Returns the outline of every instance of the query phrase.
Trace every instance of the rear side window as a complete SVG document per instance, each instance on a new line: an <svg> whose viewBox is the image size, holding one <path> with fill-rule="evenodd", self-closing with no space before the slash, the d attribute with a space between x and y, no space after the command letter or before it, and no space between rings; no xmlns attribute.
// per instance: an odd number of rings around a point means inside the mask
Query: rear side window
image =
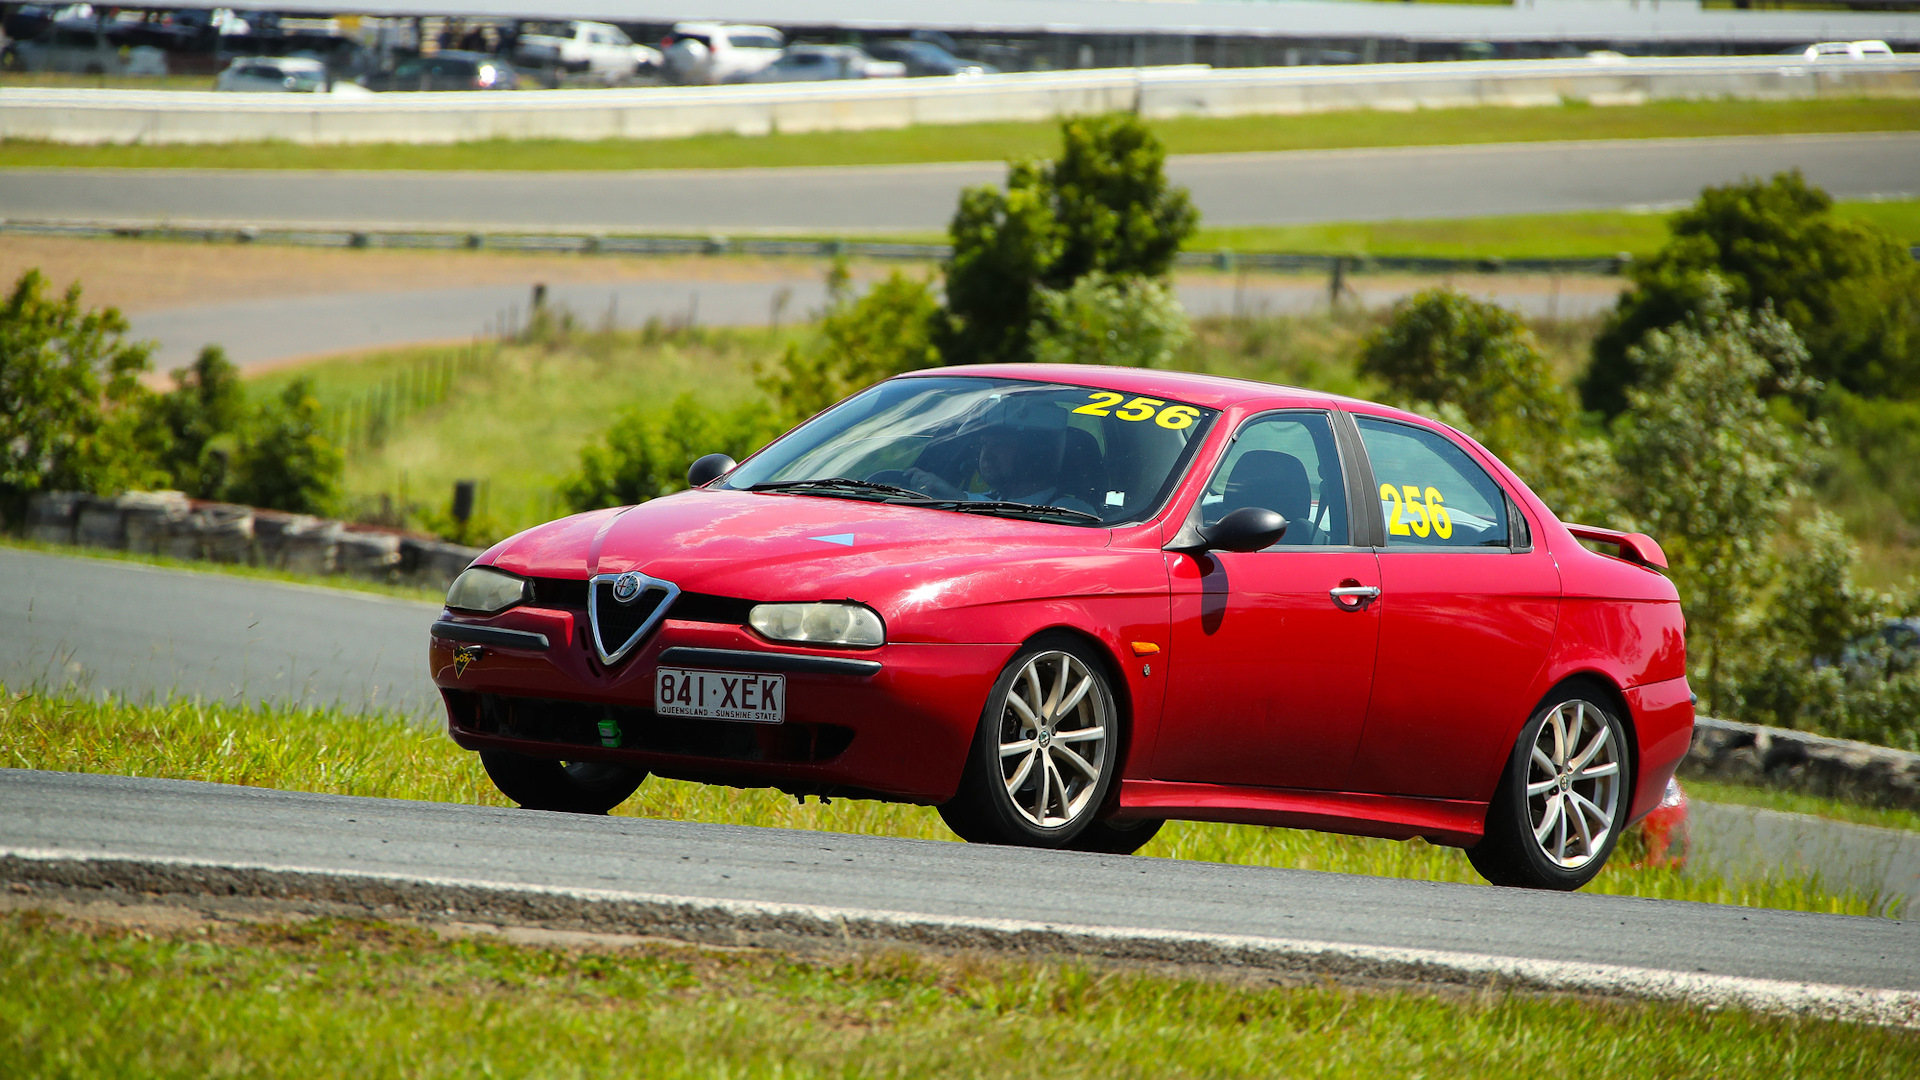
<svg viewBox="0 0 1920 1080"><path fill-rule="evenodd" d="M1507 497L1489 475L1460 447L1438 432L1407 424L1367 417L1355 417L1377 484L1389 548L1506 548L1511 546Z"/></svg>
<svg viewBox="0 0 1920 1080"><path fill-rule="evenodd" d="M1278 547L1339 546L1348 544L1346 494L1334 438L1327 414L1318 412L1289 412L1256 417L1243 425L1201 498L1202 523L1210 526L1231 511L1251 506L1274 510L1287 520L1288 527Z"/></svg>

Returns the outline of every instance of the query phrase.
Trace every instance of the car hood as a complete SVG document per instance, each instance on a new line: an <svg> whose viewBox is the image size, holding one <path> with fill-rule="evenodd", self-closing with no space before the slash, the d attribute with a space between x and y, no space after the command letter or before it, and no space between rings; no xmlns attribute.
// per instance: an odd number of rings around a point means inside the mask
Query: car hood
<svg viewBox="0 0 1920 1080"><path fill-rule="evenodd" d="M1044 590L1047 575L1042 565L1104 551L1111 537L1108 529L1029 521L840 498L703 489L679 493L632 507L591 512L549 523L502 542L478 560L522 575L574 578L633 570L673 582L684 590L756 600L854 599L880 606L909 591L924 592L929 584L988 573L1001 578L1011 573Z"/></svg>

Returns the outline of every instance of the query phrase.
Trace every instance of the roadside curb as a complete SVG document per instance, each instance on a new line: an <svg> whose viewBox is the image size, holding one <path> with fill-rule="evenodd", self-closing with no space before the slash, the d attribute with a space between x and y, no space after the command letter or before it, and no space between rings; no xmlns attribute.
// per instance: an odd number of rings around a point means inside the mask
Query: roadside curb
<svg viewBox="0 0 1920 1080"><path fill-rule="evenodd" d="M887 944L1270 970L1296 977L1418 983L1466 989L1593 995L1920 1029L1920 991L1839 986L1588 963L1536 960L1441 950L1382 947L1251 936L964 917L755 901L676 897L645 893L338 871L265 864L224 864L125 854L82 855L36 848L0 848L0 880L86 889L127 891L162 896L209 896L335 903L390 914L644 934L706 944L777 945L798 939L841 944Z"/></svg>

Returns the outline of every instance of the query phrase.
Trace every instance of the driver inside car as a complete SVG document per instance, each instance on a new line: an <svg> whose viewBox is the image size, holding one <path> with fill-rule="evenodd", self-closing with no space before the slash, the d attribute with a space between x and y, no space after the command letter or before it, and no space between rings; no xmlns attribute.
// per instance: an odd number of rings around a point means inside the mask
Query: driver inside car
<svg viewBox="0 0 1920 1080"><path fill-rule="evenodd" d="M937 473L917 467L904 471L904 484L940 499L1014 502L1038 506L1055 506L1087 513L1095 512L1084 500L1062 492L1061 481L1067 446L1066 412L1043 399L1027 399L1015 396L996 401L978 430L979 452L975 461L979 490L967 490Z"/></svg>

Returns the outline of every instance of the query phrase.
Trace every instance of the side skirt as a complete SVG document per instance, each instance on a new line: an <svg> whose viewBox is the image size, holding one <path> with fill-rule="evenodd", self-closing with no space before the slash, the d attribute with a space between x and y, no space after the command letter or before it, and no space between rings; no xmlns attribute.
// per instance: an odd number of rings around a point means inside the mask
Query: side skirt
<svg viewBox="0 0 1920 1080"><path fill-rule="evenodd" d="M1275 826L1401 840L1422 837L1434 844L1463 848L1477 844L1483 835L1487 804L1479 802L1344 792L1332 792L1129 779L1121 781L1116 819L1163 818Z"/></svg>

